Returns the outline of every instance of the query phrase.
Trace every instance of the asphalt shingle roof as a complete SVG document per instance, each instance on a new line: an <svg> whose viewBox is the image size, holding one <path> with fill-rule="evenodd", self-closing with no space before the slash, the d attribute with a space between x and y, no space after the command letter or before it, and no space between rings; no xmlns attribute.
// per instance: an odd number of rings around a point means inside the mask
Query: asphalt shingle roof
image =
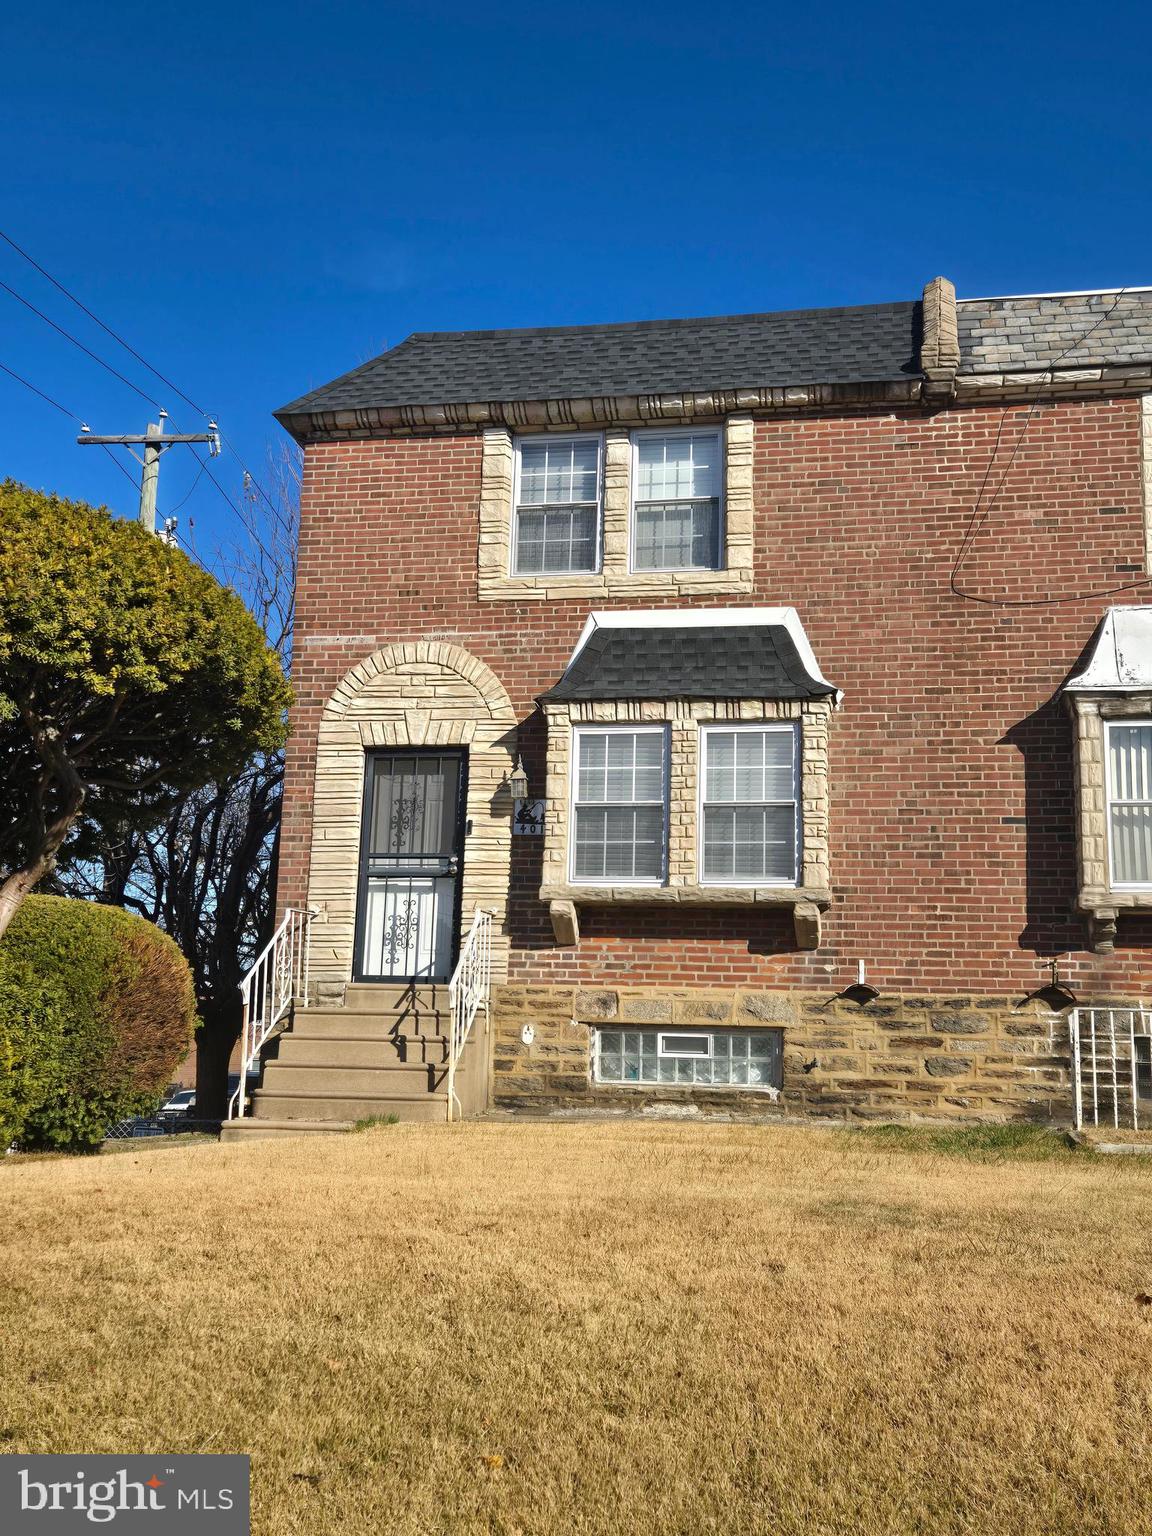
<svg viewBox="0 0 1152 1536"><path fill-rule="evenodd" d="M960 301L957 308L962 373L1041 370L1058 363L1062 369L1152 361L1152 291L1106 293L1007 298Z"/></svg>
<svg viewBox="0 0 1152 1536"><path fill-rule="evenodd" d="M919 303L905 302L853 307L547 329L417 333L379 357L282 408L277 415L362 408L545 399L895 380L918 376Z"/></svg>
<svg viewBox="0 0 1152 1536"><path fill-rule="evenodd" d="M921 304L913 301L863 306L543 329L415 333L386 353L278 410L280 420L316 413L660 394L702 393L817 385L859 385L918 380ZM1058 362L1067 368L1152 362L1152 291L962 300L957 304L961 375L1044 369Z"/></svg>
<svg viewBox="0 0 1152 1536"><path fill-rule="evenodd" d="M833 695L834 687L809 675L787 628L783 624L754 626L606 627L593 631L562 680L542 697L552 700L581 700L695 698L806 699Z"/></svg>

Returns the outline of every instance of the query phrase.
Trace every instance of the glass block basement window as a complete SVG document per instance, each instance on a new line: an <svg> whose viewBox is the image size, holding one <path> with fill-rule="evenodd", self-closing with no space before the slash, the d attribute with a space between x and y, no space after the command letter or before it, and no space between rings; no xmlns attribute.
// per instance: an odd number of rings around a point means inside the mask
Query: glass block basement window
<svg viewBox="0 0 1152 1536"><path fill-rule="evenodd" d="M603 1028L597 1031L595 1076L598 1083L717 1086L780 1089L782 1082L782 1031L719 1030L701 1031L636 1030Z"/></svg>

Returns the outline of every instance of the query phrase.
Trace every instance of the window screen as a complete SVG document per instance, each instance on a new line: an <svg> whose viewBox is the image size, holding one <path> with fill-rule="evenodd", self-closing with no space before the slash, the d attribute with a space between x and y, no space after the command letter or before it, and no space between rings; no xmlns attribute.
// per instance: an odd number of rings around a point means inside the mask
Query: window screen
<svg viewBox="0 0 1152 1536"><path fill-rule="evenodd" d="M791 725L781 728L706 729L702 733L703 771L702 879L707 882L752 882L793 883L797 878L797 730Z"/></svg>
<svg viewBox="0 0 1152 1536"><path fill-rule="evenodd" d="M663 877L665 813L665 732L662 728L639 731L578 729L575 741L574 824L573 877L578 881L624 881L657 882Z"/></svg>
<svg viewBox="0 0 1152 1536"><path fill-rule="evenodd" d="M1152 885L1152 723L1118 724L1110 722L1107 727L1108 755L1109 832L1112 880L1117 885Z"/></svg>
<svg viewBox="0 0 1152 1536"><path fill-rule="evenodd" d="M636 570L715 569L720 566L720 494L723 450L721 433L712 432L660 434L642 433L636 439L633 509L633 563Z"/></svg>
<svg viewBox="0 0 1152 1536"><path fill-rule="evenodd" d="M562 574L596 570L598 563L598 535L600 496L600 439L585 437L558 439L527 439L518 444L519 466L514 545L514 572L518 574Z"/></svg>

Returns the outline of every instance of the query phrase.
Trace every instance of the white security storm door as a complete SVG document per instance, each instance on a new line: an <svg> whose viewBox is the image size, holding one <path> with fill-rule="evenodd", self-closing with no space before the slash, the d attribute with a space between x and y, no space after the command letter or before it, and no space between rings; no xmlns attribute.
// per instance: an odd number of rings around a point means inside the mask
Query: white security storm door
<svg viewBox="0 0 1152 1536"><path fill-rule="evenodd" d="M369 754L366 764L355 979L366 981L405 980L448 981L454 964L462 857L465 764L461 753L390 752Z"/></svg>

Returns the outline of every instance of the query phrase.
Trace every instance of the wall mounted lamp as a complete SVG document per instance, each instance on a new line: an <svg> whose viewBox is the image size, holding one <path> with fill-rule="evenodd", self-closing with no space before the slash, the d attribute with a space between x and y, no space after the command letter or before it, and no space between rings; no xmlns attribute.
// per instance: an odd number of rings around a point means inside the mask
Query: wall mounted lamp
<svg viewBox="0 0 1152 1536"><path fill-rule="evenodd" d="M512 799L516 801L523 801L528 799L528 779L518 753L512 771L508 778L508 788Z"/></svg>
<svg viewBox="0 0 1152 1536"><path fill-rule="evenodd" d="M857 980L846 987L838 994L839 998L852 1002L861 1008L876 1000L880 995L879 990L865 982L865 967L862 959L858 963L858 975Z"/></svg>
<svg viewBox="0 0 1152 1536"><path fill-rule="evenodd" d="M1076 1005L1078 1000L1071 988L1061 981L1059 974L1058 959L1054 957L1051 962L1051 972L1049 981L1042 986L1030 992L1013 1006L1020 1008L1032 1001L1040 1001L1052 1011L1059 1012Z"/></svg>

